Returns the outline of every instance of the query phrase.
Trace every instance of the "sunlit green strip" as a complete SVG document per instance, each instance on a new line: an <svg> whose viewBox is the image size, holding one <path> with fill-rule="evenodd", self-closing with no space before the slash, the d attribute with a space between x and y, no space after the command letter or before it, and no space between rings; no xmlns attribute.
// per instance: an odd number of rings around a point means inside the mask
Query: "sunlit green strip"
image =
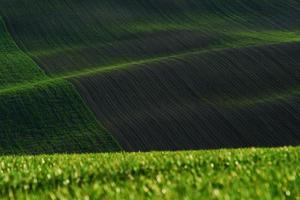
<svg viewBox="0 0 300 200"><path fill-rule="evenodd" d="M70 79L77 78L94 74L108 73L114 70L127 69L135 67L139 67L140 65L153 63L158 62L166 61L174 58L178 58L183 57L194 54L200 54L208 51L204 51L195 52L190 52L185 54L175 55L164 57L152 59L145 60L137 62L134 62L116 66L112 66L104 67L97 69L89 71L81 71L81 73L76 73L62 76L54 78L49 78L45 80L27 84L17 85L13 87L7 88L0 90L0 95L3 95L16 92L21 92L25 90L29 90L46 87L53 84L58 84L66 79ZM250 97L204 97L199 100L214 105L224 107L249 107L254 106L260 104L272 103L284 101L287 101L294 98L298 98L300 95L300 85L295 87L278 91L278 90L267 94ZM219 50L213 50L216 51L221 51Z"/></svg>

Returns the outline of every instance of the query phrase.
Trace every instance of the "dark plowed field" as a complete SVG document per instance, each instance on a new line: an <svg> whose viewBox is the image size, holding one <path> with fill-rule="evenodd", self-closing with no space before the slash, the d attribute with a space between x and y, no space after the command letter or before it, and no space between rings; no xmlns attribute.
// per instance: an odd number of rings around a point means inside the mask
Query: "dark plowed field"
<svg viewBox="0 0 300 200"><path fill-rule="evenodd" d="M168 61L139 66L134 69L118 71L76 79L72 81L80 93L99 119L121 144L124 149L129 151L148 150L216 148L231 147L300 145L300 106L299 90L300 72L300 44L283 44L235 49L193 55Z"/></svg>
<svg viewBox="0 0 300 200"><path fill-rule="evenodd" d="M91 67L101 67L108 64L117 64L134 60L165 55L218 46L238 45L242 44L264 42L259 39L260 32L285 31L297 31L300 24L296 19L300 17L299 2L291 0L287 1L279 0L273 2L253 0L249 1L243 0L226 1L222 0L181 1L159 0L148 1L132 0L87 0L83 1L71 0L8 0L4 0L1 4L0 12L3 16L10 32L20 47L29 53L36 62L49 74L69 73L75 70L85 69ZM242 32L252 32L252 36L245 39Z"/></svg>
<svg viewBox="0 0 300 200"><path fill-rule="evenodd" d="M119 144L127 151L152 150L169 150L235 147L300 145L300 19L300 0L38 0L0 0L0 153L39 153L116 151L121 150Z"/></svg>
<svg viewBox="0 0 300 200"><path fill-rule="evenodd" d="M53 73L64 73L76 70L84 69L90 67L100 67L115 63L128 62L135 60L178 53L179 52L183 53L187 51L195 49L195 50L204 49L218 43L219 38L215 35L209 35L196 31L164 31L153 34L146 34L142 36L124 41L117 41L107 45L100 44L87 48L83 48L72 50L68 50L63 53L59 52L48 55L40 56L36 61L44 70L50 74Z"/></svg>

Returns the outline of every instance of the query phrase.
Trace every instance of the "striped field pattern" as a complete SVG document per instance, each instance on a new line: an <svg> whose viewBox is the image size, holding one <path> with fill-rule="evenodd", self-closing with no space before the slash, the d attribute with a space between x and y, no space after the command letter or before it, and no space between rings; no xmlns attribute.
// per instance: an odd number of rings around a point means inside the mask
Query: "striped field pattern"
<svg viewBox="0 0 300 200"><path fill-rule="evenodd" d="M294 0L153 0L1 0L0 6L0 153L41 153L117 151L121 150L134 151L169 150L248 147L252 146L263 147L294 145L300 145L300 20L300 1Z"/></svg>

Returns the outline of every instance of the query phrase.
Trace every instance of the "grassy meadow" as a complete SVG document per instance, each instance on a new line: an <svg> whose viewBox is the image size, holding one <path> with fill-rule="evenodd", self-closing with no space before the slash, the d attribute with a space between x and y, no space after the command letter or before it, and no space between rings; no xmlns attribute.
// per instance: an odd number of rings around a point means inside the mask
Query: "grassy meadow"
<svg viewBox="0 0 300 200"><path fill-rule="evenodd" d="M285 147L283 148L255 149L253 148L247 149L204 151L163 152L141 153L122 153L58 155L22 156L6 156L0 158L0 193L1 199L45 199L176 199L279 199L300 199L300 169L299 165L300 153L299 148Z"/></svg>

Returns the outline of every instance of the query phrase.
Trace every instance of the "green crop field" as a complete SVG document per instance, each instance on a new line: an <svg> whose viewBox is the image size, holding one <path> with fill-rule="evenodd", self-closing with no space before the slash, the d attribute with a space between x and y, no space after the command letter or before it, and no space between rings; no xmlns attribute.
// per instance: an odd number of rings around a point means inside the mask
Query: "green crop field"
<svg viewBox="0 0 300 200"><path fill-rule="evenodd" d="M273 199L300 199L300 167L299 163L300 155L300 148L290 148L227 150L204 151L164 152L142 153L115 153L97 154L37 156L10 156L2 157L0 161L0 195L13 199L144 199Z"/></svg>
<svg viewBox="0 0 300 200"><path fill-rule="evenodd" d="M0 199L213 199L300 199L300 157L299 152L300 136L300 0L87 0L0 0Z"/></svg>
<svg viewBox="0 0 300 200"><path fill-rule="evenodd" d="M235 0L230 2L223 0L155 1L93 0L82 1L70 0L21 0L2 0L0 8L1 25L0 84L0 153L7 154L31 154L63 152L67 153L82 152L114 151L122 149L126 151L173 150L180 150L210 148L257 147L295 145L300 143L298 131L300 127L299 87L300 61L299 53L300 43L299 2L294 0L273 0L257 1Z"/></svg>

